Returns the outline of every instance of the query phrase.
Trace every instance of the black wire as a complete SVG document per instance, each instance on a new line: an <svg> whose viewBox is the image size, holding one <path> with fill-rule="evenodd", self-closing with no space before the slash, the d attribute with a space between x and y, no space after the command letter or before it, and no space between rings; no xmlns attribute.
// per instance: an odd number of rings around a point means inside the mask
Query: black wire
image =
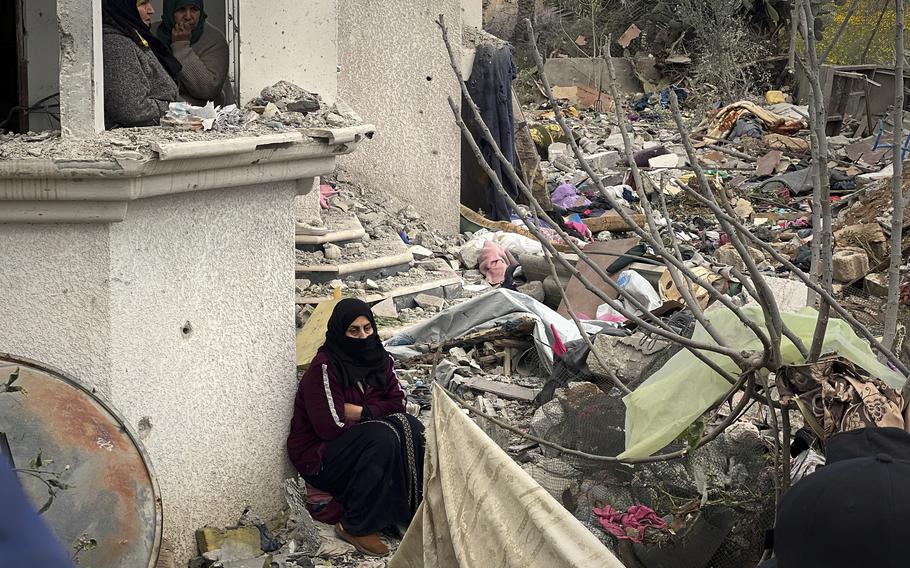
<svg viewBox="0 0 910 568"><path fill-rule="evenodd" d="M10 121L15 113L20 112L25 112L26 114L30 114L34 112L43 112L54 118L59 123L60 121L59 116L53 114L48 109L60 107L59 101L57 104L47 105L43 103L58 96L59 97L60 92L56 92L37 101L28 107L18 106L12 107L4 120L0 124L0 128L4 128Z"/></svg>

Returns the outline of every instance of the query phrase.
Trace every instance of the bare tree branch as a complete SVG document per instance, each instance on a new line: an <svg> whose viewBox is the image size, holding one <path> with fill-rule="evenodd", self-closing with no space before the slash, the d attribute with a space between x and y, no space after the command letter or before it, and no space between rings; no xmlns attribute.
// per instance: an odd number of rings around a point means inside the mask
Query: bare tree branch
<svg viewBox="0 0 910 568"><path fill-rule="evenodd" d="M721 293L674 257L655 236L642 229L628 214L611 193L606 190L600 178L593 170L585 158L581 149L575 141L571 129L566 122L561 110L553 95L549 81L544 72L544 65L542 57L536 47L535 35L530 21L526 21L535 60L537 64L545 94L554 110L555 117L583 170L595 184L599 192L628 225L634 233L651 245L668 266L672 264L693 282L706 289L711 297L732 311L740 320L745 325L755 333L767 350L770 346L769 341L760 327L744 315L739 308L726 295ZM621 112L616 112L616 118L623 135L627 161L632 169L633 178L639 191L643 187L639 170L634 161L631 142L625 129L625 120ZM618 110L621 106L621 100L616 88L615 71L610 71L611 94ZM612 70L612 58L607 58L608 70Z"/></svg>
<svg viewBox="0 0 910 568"><path fill-rule="evenodd" d="M900 269L903 259L903 224L906 201L902 188L903 135L904 71L904 21L903 0L895 0L896 27L895 32L895 88L893 118L894 124L892 158L893 167L892 186L892 203L893 209L891 225L887 302L883 343L890 349L894 348L899 313Z"/></svg>
<svg viewBox="0 0 910 568"><path fill-rule="evenodd" d="M742 398L726 417L719 422L694 445L677 451L664 454L659 454L641 458L620 459L614 456L602 456L568 448L523 431L518 428L484 412L469 404L456 394L451 391L440 386L444 391L463 407L499 426L522 437L564 454L599 463L616 463L635 464L660 462L680 458L709 443L715 439L728 427L737 420L754 394L755 372L751 371L742 374L728 392L712 409L717 409L725 402L732 399L739 390L743 390Z"/></svg>
<svg viewBox="0 0 910 568"><path fill-rule="evenodd" d="M821 271L822 286L830 293L832 289L832 214L830 202L830 183L827 165L828 154L826 128L827 121L824 100L819 78L819 63L815 35L810 31L806 38L806 47L808 62L805 66L811 87L810 106L810 134L813 174L813 201L812 206L813 238L812 247L814 264L812 274L816 279ZM830 306L823 298L820 303L817 321L809 356L809 362L815 362L820 355L830 314ZM808 30L814 30L815 19L810 0L802 0L802 11Z"/></svg>
<svg viewBox="0 0 910 568"><path fill-rule="evenodd" d="M685 192L701 203L712 209L715 215L723 218L732 224L738 224L741 228L741 233L776 261L785 267L808 287L823 297L831 306L834 311L850 324L855 331L870 343L873 348L880 353L906 377L910 377L910 369L890 350L884 347L872 333L835 300L833 296L812 280L809 276L771 246L752 234L735 219L715 203L705 198L697 192L685 186L681 186Z"/></svg>

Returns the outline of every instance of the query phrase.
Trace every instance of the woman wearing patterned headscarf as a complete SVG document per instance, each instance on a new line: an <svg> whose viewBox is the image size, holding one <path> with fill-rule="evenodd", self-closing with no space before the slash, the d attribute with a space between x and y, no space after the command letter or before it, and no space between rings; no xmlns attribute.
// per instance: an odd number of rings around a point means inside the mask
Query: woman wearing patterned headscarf
<svg viewBox="0 0 910 568"><path fill-rule="evenodd" d="M205 12L203 0L165 0L161 21L155 29L156 35L163 44L168 45L176 58L183 66L177 78L181 97L188 102L197 105L204 105L208 101L212 101L217 105L229 104L233 102L230 84L226 81L229 62L229 51L225 37L214 27L206 23L207 16Z"/></svg>
<svg viewBox="0 0 910 568"><path fill-rule="evenodd" d="M418 420L405 412L405 397L393 368L393 363L378 337L372 312L367 304L357 299L344 299L337 304L328 323L325 341L299 383L287 445L289 457L308 484L331 495L341 505L335 529L339 536L367 555L385 556L389 550L376 534L385 528L409 523L422 499L424 428Z"/></svg>
<svg viewBox="0 0 910 568"><path fill-rule="evenodd" d="M170 53L167 47L152 34L146 21L152 15L149 0L102 0L102 26L103 38L105 118L106 128L157 125L167 110L170 102L178 101L178 91L174 79L180 71L181 65Z"/></svg>

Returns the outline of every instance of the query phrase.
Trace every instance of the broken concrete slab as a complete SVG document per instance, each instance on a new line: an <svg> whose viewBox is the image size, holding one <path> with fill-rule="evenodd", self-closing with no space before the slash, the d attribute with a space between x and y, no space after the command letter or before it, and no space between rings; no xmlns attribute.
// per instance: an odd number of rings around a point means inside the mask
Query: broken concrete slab
<svg viewBox="0 0 910 568"><path fill-rule="evenodd" d="M409 249L414 258L419 260L431 258L435 255L433 252L427 248L420 245L411 245Z"/></svg>
<svg viewBox="0 0 910 568"><path fill-rule="evenodd" d="M735 247L731 244L726 244L717 249L714 256L719 263L735 267L739 270L745 270L745 264ZM759 263L766 261L764 255L760 250L746 246L754 262Z"/></svg>
<svg viewBox="0 0 910 568"><path fill-rule="evenodd" d="M669 358L663 352L669 351L670 344L666 341L660 340L652 341L639 332L627 337L598 334L593 341L594 348L588 355L586 363L591 374L604 382L609 380L608 370L612 371L625 385L633 387L643 381L654 370ZM599 357L604 364L600 363Z"/></svg>
<svg viewBox="0 0 910 568"><path fill-rule="evenodd" d="M545 296L544 286L542 281L533 281L522 285L517 288L518 292L525 294L533 298L539 302L544 302Z"/></svg>
<svg viewBox="0 0 910 568"><path fill-rule="evenodd" d="M533 389L519 385L484 379L479 377L471 377L463 380L462 384L467 387L479 391L494 394L502 398L527 402L533 401L541 389Z"/></svg>
<svg viewBox="0 0 910 568"><path fill-rule="evenodd" d="M620 161L620 155L618 151L609 150L585 156L585 159L592 168L599 171L604 171L613 168Z"/></svg>
<svg viewBox="0 0 910 568"><path fill-rule="evenodd" d="M864 291L872 296L884 298L887 297L888 289L888 275L884 271L879 273L875 273L867 274L863 280Z"/></svg>
<svg viewBox="0 0 910 568"><path fill-rule="evenodd" d="M441 311L445 305L445 300L441 297L424 293L420 293L415 296L414 300L417 305L418 306L424 309L430 309L436 311Z"/></svg>
<svg viewBox="0 0 910 568"><path fill-rule="evenodd" d="M673 152L653 157L648 160L648 165L653 168L674 168L678 166L680 161L679 156Z"/></svg>

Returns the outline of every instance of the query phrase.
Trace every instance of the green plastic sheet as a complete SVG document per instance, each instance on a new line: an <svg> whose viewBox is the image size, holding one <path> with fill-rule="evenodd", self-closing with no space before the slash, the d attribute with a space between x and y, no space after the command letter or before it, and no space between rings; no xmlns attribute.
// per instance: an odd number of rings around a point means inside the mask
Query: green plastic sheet
<svg viewBox="0 0 910 568"><path fill-rule="evenodd" d="M727 393L731 386L726 380L687 350L681 350L633 392L623 398L626 408L626 449L619 458L639 458L649 456L666 446ZM894 388L901 389L905 379L901 374L878 361L869 344L857 336L846 321L831 318L828 325L823 346L823 353L834 352L880 378ZM721 335L729 339L729 344L741 350L762 351L762 346L756 335L743 324L733 312L726 308L711 309L706 315ZM806 308L797 313L782 314L783 321L808 347L811 343L818 314L813 308ZM804 360L792 342L783 337L781 346L783 359L786 364L802 364ZM717 365L735 376L739 373L738 367L726 356L711 352L703 353ZM760 306L748 305L741 308L745 316L764 327L764 318ZM692 338L704 343L715 343L702 326L698 324Z"/></svg>

